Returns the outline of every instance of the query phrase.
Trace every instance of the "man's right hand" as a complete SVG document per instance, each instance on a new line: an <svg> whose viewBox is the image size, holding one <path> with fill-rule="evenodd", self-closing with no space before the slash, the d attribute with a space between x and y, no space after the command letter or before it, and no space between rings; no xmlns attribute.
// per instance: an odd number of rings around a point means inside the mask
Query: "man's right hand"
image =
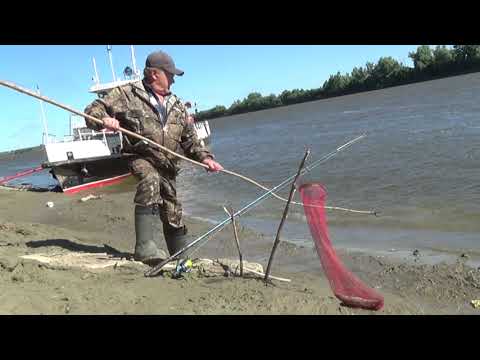
<svg viewBox="0 0 480 360"><path fill-rule="evenodd" d="M105 117L102 119L104 128L111 131L118 131L118 130L120 127L119 121L117 119L109 117Z"/></svg>

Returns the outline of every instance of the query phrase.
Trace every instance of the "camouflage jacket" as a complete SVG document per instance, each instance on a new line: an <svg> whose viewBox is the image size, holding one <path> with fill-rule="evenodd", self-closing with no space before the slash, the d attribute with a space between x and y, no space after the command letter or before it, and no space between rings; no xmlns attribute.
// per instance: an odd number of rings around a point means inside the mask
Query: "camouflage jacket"
<svg viewBox="0 0 480 360"><path fill-rule="evenodd" d="M122 127L139 134L171 150L184 155L194 160L201 162L208 157L215 158L212 154L199 143L193 124L188 124L187 119L188 114L185 107L178 97L172 94L165 97L166 117L161 121L162 117L150 102L150 94L146 89L142 81L134 83L112 89L107 95L92 102L84 111L89 115L101 119L107 116L116 118ZM149 161L158 168L178 173L178 158L170 154L153 147L138 139L125 136L124 147L125 152L137 154ZM96 130L100 130L102 126L86 118L86 123L89 128Z"/></svg>

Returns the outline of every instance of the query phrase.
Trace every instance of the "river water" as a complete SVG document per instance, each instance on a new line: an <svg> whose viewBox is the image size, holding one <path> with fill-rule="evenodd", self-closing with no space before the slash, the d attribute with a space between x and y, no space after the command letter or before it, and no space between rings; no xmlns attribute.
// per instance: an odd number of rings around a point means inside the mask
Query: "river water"
<svg viewBox="0 0 480 360"><path fill-rule="evenodd" d="M217 159L224 167L255 179L271 188L295 173L307 145L312 151L309 163L365 132L367 137L313 170L303 180L320 182L326 186L328 194L327 205L379 211L380 217L332 211L327 212L332 241L336 246L363 250L422 249L480 251L480 149L478 145L480 136L480 73L478 73L278 108L211 120L212 139L211 146ZM215 223L227 217L221 206L227 204L238 210L262 194L261 190L239 179L223 174L206 174L204 170L185 165L179 177L179 192L186 214ZM268 235L274 236L282 214L284 203L270 198L240 218L241 224ZM292 205L282 238L303 245L312 244L302 207ZM0 156L0 176L35 165L36 159L29 158L13 165ZM33 178L38 184L52 183L45 171ZM285 198L288 194L288 186L281 192Z"/></svg>

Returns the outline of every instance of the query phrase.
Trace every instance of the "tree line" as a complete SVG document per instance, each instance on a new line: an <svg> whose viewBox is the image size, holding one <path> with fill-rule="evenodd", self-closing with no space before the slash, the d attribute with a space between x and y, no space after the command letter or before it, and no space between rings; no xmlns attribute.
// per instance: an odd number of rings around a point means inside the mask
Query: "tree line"
<svg viewBox="0 0 480 360"><path fill-rule="evenodd" d="M210 109L196 113L195 120L203 120L261 110L271 108L324 99L332 97L379 89L462 74L471 72L480 71L480 45L454 45L451 49L442 44L432 49L429 45L423 45L407 55L412 59L414 67L409 67L390 57L381 57L376 64L369 62L363 67L354 67L351 73L342 74L338 72L330 76L321 87L307 90L301 89L286 90L278 95L272 94L264 96L257 92L250 93L245 99L234 101L228 109L222 105L218 105Z"/></svg>

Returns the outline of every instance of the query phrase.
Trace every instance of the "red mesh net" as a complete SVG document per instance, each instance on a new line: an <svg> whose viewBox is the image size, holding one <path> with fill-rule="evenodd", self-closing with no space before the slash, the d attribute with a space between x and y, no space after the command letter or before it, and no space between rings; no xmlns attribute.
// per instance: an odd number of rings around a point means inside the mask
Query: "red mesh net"
<svg viewBox="0 0 480 360"><path fill-rule="evenodd" d="M364 308L371 310L378 310L382 308L384 303L383 296L365 284L348 270L338 257L331 243L328 232L326 215L325 210L325 203L327 195L323 186L319 184L302 184L299 189L302 201L306 205L311 205L315 206L303 206L310 229L321 263L335 296L347 306Z"/></svg>

